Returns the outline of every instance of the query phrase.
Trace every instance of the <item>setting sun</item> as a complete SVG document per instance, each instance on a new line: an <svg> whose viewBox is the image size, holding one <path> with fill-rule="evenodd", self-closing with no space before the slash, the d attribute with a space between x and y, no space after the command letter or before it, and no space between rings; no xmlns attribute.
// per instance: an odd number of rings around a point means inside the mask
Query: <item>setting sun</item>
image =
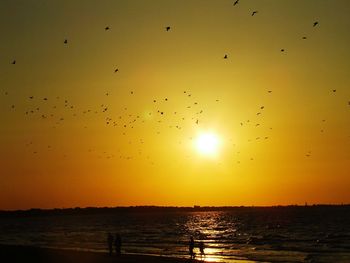
<svg viewBox="0 0 350 263"><path fill-rule="evenodd" d="M196 148L198 151L200 153L204 155L211 156L216 155L218 151L219 145L219 139L217 135L212 133L204 133L199 135L196 141Z"/></svg>

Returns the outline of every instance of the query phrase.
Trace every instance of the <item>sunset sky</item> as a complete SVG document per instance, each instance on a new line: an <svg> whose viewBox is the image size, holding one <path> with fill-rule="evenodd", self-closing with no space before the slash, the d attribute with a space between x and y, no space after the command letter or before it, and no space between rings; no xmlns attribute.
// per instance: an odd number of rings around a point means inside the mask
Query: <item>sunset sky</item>
<svg viewBox="0 0 350 263"><path fill-rule="evenodd" d="M265 205L317 203L350 203L350 1L330 0L240 0L235 6L233 1L194 0L110 1L85 0L19 1L1 0L0 8L0 209L15 209L90 206L166 205L182 206L203 205ZM207 137L214 138L213 149L206 150Z"/></svg>

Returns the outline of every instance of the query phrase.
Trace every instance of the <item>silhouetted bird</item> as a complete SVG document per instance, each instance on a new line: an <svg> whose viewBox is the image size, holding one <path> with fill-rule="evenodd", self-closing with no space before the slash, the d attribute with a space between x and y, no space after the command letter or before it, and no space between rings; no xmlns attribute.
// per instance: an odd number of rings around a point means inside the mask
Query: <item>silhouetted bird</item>
<svg viewBox="0 0 350 263"><path fill-rule="evenodd" d="M257 11L253 11L251 15L252 16L253 16L259 12Z"/></svg>
<svg viewBox="0 0 350 263"><path fill-rule="evenodd" d="M302 39L304 39L304 40L308 38L305 36L303 36Z"/></svg>
<svg viewBox="0 0 350 263"><path fill-rule="evenodd" d="M16 60L13 60L12 64L15 65L16 64Z"/></svg>
<svg viewBox="0 0 350 263"><path fill-rule="evenodd" d="M31 96L28 98L32 99L35 97Z"/></svg>
<svg viewBox="0 0 350 263"><path fill-rule="evenodd" d="M268 90L268 93L272 93L272 90Z"/></svg>
<svg viewBox="0 0 350 263"><path fill-rule="evenodd" d="M170 26L166 26L168 27L165 27L166 31L170 31L171 27Z"/></svg>
<svg viewBox="0 0 350 263"><path fill-rule="evenodd" d="M106 31L110 29L108 26L106 27L105 28Z"/></svg>
<svg viewBox="0 0 350 263"><path fill-rule="evenodd" d="M64 44L67 44L68 42L68 40L66 38L64 41Z"/></svg>
<svg viewBox="0 0 350 263"><path fill-rule="evenodd" d="M239 0L236 0L233 5L235 6L236 5L239 3Z"/></svg>
<svg viewBox="0 0 350 263"><path fill-rule="evenodd" d="M282 52L283 52L286 50L284 49L279 50Z"/></svg>
<svg viewBox="0 0 350 263"><path fill-rule="evenodd" d="M313 27L317 26L319 23L320 22L316 21L313 23Z"/></svg>
<svg viewBox="0 0 350 263"><path fill-rule="evenodd" d="M335 93L337 90L335 89L331 90Z"/></svg>
<svg viewBox="0 0 350 263"><path fill-rule="evenodd" d="M118 72L119 71L118 67L117 69L115 69L114 73Z"/></svg>
<svg viewBox="0 0 350 263"><path fill-rule="evenodd" d="M226 59L228 58L228 55L226 53L223 58Z"/></svg>

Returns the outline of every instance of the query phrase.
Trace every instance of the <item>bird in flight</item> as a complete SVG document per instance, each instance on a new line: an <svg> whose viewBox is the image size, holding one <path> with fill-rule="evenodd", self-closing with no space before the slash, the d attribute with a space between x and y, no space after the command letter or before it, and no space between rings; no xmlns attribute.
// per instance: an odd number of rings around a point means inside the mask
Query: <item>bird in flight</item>
<svg viewBox="0 0 350 263"><path fill-rule="evenodd" d="M335 89L331 90L335 93L337 90Z"/></svg>
<svg viewBox="0 0 350 263"><path fill-rule="evenodd" d="M257 11L253 11L251 15L252 16L253 16L259 12Z"/></svg>
<svg viewBox="0 0 350 263"><path fill-rule="evenodd" d="M68 40L66 38L64 41L64 44L67 44L68 42Z"/></svg>
<svg viewBox="0 0 350 263"><path fill-rule="evenodd" d="M171 27L169 26L167 26L165 27L166 31L170 31Z"/></svg>
<svg viewBox="0 0 350 263"><path fill-rule="evenodd" d="M106 31L110 29L107 25L105 28Z"/></svg>
<svg viewBox="0 0 350 263"><path fill-rule="evenodd" d="M118 67L117 69L115 69L114 73L118 72L119 71Z"/></svg>
<svg viewBox="0 0 350 263"><path fill-rule="evenodd" d="M28 98L32 99L35 97L31 96Z"/></svg>
<svg viewBox="0 0 350 263"><path fill-rule="evenodd" d="M12 64L15 65L16 64L16 60L13 60Z"/></svg>
<svg viewBox="0 0 350 263"><path fill-rule="evenodd" d="M228 58L228 55L226 53L223 58L226 59Z"/></svg>
<svg viewBox="0 0 350 263"><path fill-rule="evenodd" d="M317 26L319 23L320 22L316 21L313 23L313 27Z"/></svg>
<svg viewBox="0 0 350 263"><path fill-rule="evenodd" d="M284 49L279 50L282 52L283 52L286 50Z"/></svg>
<svg viewBox="0 0 350 263"><path fill-rule="evenodd" d="M305 40L308 38L305 36L303 36L302 39Z"/></svg>
<svg viewBox="0 0 350 263"><path fill-rule="evenodd" d="M233 5L235 6L236 5L239 3L239 0L236 0Z"/></svg>

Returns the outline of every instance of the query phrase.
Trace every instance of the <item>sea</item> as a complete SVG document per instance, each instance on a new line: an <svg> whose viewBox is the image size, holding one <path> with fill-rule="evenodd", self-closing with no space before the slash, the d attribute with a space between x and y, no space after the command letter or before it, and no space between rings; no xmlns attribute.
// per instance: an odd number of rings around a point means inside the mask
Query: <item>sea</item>
<svg viewBox="0 0 350 263"><path fill-rule="evenodd" d="M350 262L350 206L343 206L299 206L277 207L200 208L186 209L179 208L165 209L138 208L122 209L94 209L92 213L87 210L79 209L72 212L62 211L31 213L0 213L0 244L28 245L32 246L102 252L107 253L107 233L118 233L122 240L122 253L131 254L152 255L185 258L189 258L189 238L194 237L196 258L208 262ZM199 242L204 242L204 256L200 255L198 247Z"/></svg>

